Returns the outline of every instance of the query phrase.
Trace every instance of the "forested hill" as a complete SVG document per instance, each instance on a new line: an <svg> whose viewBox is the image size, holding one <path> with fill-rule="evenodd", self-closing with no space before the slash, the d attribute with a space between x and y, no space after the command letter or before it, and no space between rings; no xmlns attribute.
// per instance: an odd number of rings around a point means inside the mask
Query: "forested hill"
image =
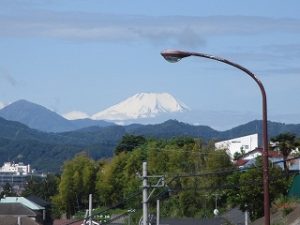
<svg viewBox="0 0 300 225"><path fill-rule="evenodd" d="M159 138L171 138L181 136L200 138L207 141L212 139L215 140L223 140L238 137L255 133L260 133L261 129L261 121L253 121L226 131L218 131L206 126L195 126L173 120L169 120L163 123L154 125L146 125L134 124L126 126L90 127L70 132L56 133L47 133L32 129L18 122L10 121L0 118L0 165L5 161L21 161L31 164L33 168L45 171L58 171L65 160L72 158L75 154L83 151L88 152L89 155L95 159L112 156L115 147L125 134L141 135L146 137ZM269 122L269 137L275 136L282 132L290 131L300 137L300 125L289 125L281 123Z"/></svg>

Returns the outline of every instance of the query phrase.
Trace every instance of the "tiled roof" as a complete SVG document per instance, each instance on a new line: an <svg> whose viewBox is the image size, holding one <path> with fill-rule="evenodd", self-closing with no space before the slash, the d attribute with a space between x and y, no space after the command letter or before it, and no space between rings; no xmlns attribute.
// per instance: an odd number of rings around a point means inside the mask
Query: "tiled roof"
<svg viewBox="0 0 300 225"><path fill-rule="evenodd" d="M233 225L241 225L245 223L245 213L240 210L236 207L237 208L234 208L228 211L221 216L225 218ZM248 222L250 222L249 220Z"/></svg>
<svg viewBox="0 0 300 225"><path fill-rule="evenodd" d="M20 203L1 203L0 206L0 215L9 216L7 215L14 216L26 216L35 217L36 215L36 213L31 210Z"/></svg>
<svg viewBox="0 0 300 225"><path fill-rule="evenodd" d="M239 159L235 162L236 167L237 166L241 166L245 165L248 161L249 160Z"/></svg>
<svg viewBox="0 0 300 225"><path fill-rule="evenodd" d="M31 196L26 197L27 199L36 204L40 206L45 207L49 205L50 205L50 203L36 196L32 195L29 195Z"/></svg>
<svg viewBox="0 0 300 225"><path fill-rule="evenodd" d="M18 224L18 217L14 216L0 216L0 225L14 225ZM38 223L34 220L28 217L20 217L20 221L22 225L41 225Z"/></svg>
<svg viewBox="0 0 300 225"><path fill-rule="evenodd" d="M74 220L64 219L57 219L53 221L53 225L66 225L72 223L72 225L81 225L83 222L83 220L78 221Z"/></svg>
<svg viewBox="0 0 300 225"><path fill-rule="evenodd" d="M262 154L263 150L262 148L257 148L253 150L248 152L242 156L237 159L236 163L242 163L245 158L250 155L257 153L258 153ZM280 151L276 151L268 150L268 156L271 158L281 158L282 156L281 152Z"/></svg>
<svg viewBox="0 0 300 225"><path fill-rule="evenodd" d="M226 224L226 222L223 218L219 217L215 217L217 218L202 219L190 218L175 218L165 219L161 219L160 224L163 225L219 225Z"/></svg>

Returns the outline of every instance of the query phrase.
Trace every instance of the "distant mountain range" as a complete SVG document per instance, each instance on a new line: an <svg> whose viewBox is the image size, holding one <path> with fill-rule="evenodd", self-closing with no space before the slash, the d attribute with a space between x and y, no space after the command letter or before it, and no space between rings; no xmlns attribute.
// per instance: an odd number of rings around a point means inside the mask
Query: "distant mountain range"
<svg viewBox="0 0 300 225"><path fill-rule="evenodd" d="M0 164L6 161L21 161L31 164L33 168L44 171L50 171L55 172L59 171L64 161L71 158L76 154L83 151L87 152L92 158L97 159L105 157L111 157L116 146L125 134L142 135L146 137L161 138L171 138L181 136L197 137L207 141L212 139L217 140L221 140L234 138L255 133L260 133L261 129L261 121L257 120L234 128L226 131L218 131L206 126L195 126L174 120L169 120L159 124L151 125L132 124L125 126L112 125L103 127L95 126L85 128L73 131L57 133L49 133L30 128L27 126L18 122L11 121L0 118ZM287 131L292 132L299 136L300 134L300 125L289 125L273 122L268 123L270 137L274 136Z"/></svg>
<svg viewBox="0 0 300 225"><path fill-rule="evenodd" d="M115 105L93 115L89 118L71 120L71 118L68 119L40 105L24 100L17 101L7 106L0 110L0 116L8 120L17 121L22 123L32 128L47 132L60 132L76 130L82 128L92 126L98 126L103 127L112 125L116 123L119 124L126 124L151 121L151 119L162 116L172 118L171 114L174 114L190 110L186 105L167 93L139 93ZM83 112L71 112L67 115L85 115Z"/></svg>
<svg viewBox="0 0 300 225"><path fill-rule="evenodd" d="M196 126L174 120L165 120L165 122L153 124L144 125L136 123L120 126L108 121L87 119L69 120L50 110L40 105L23 100L20 100L11 104L0 110L0 164L6 161L23 161L31 164L35 168L46 171L58 171L64 161L71 158L76 154L82 151L88 152L89 155L95 159L112 156L115 147L122 137L126 134L142 135L146 137L161 138L171 138L181 136L197 137L206 140L222 140L234 138L255 133L260 134L261 129L261 121L257 120L248 123L225 131L218 131L207 126ZM167 115L179 113L189 110L188 107L178 101L170 95L165 93L160 94L142 93L134 96L94 116L95 119L110 118L116 120L138 121L138 119L148 119L162 114ZM300 125L287 125L282 123L270 122L268 124L270 137L274 136L287 131L300 135Z"/></svg>
<svg viewBox="0 0 300 225"><path fill-rule="evenodd" d="M86 127L93 126L99 126L103 127L112 125L112 123L100 120L83 119L73 120L68 120L56 113L40 105L24 100L19 100L7 106L0 110L0 117L4 118L8 120L16 121L24 124L31 128L36 129L47 132L61 132L75 130Z"/></svg>

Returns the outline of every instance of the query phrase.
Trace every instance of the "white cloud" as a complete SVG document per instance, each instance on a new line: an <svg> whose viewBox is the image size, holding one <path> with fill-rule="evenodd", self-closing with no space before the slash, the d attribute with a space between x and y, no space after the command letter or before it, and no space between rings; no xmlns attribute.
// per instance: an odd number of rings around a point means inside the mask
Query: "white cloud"
<svg viewBox="0 0 300 225"><path fill-rule="evenodd" d="M82 119L89 118L89 115L83 112L79 111L72 111L68 113L62 115L63 117L69 120Z"/></svg>

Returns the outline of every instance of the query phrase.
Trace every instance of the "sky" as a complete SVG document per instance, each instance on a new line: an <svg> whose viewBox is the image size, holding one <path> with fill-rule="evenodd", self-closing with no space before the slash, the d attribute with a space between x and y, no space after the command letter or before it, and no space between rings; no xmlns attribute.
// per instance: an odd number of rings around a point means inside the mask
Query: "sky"
<svg viewBox="0 0 300 225"><path fill-rule="evenodd" d="M91 115L103 110L137 93L146 92L162 93L167 92L186 104L199 118L194 118L193 123L212 126L219 129L226 129L244 122L261 118L261 94L255 82L242 71L224 64L203 58L187 58L175 64L168 63L159 55L163 49L176 49L210 54L225 58L245 67L257 75L264 85L267 93L269 120L288 123L300 123L300 104L298 104L300 93L300 25L300 0L246 0L242 1L232 0L188 0L184 1L154 0L0 0L0 107L21 99L25 99L44 106L62 115L74 111L78 111Z"/></svg>

